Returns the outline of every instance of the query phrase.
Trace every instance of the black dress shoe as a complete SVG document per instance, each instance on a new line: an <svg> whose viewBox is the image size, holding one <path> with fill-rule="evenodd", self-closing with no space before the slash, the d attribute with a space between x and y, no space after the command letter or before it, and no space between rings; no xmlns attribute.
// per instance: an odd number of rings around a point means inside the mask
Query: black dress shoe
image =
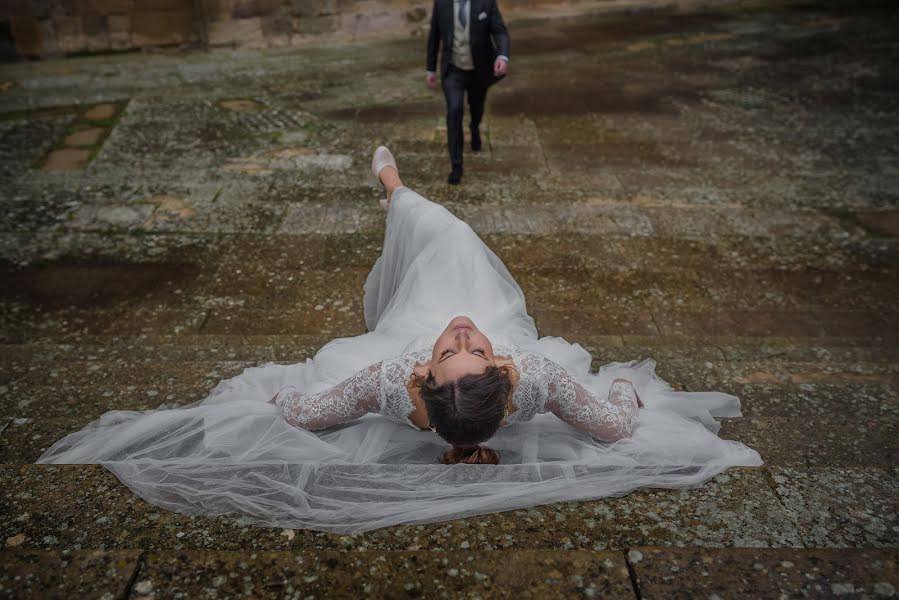
<svg viewBox="0 0 899 600"><path fill-rule="evenodd" d="M456 185L460 183L462 175L462 167L453 167L451 172L448 177L448 184Z"/></svg>
<svg viewBox="0 0 899 600"><path fill-rule="evenodd" d="M471 148L473 152L479 152L482 147L482 143L480 135L479 130L475 129L471 129Z"/></svg>

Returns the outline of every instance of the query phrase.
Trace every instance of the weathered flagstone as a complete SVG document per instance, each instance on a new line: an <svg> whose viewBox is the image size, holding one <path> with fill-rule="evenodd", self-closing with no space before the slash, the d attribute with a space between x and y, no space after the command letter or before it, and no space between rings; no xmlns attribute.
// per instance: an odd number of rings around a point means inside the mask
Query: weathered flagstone
<svg viewBox="0 0 899 600"><path fill-rule="evenodd" d="M767 463L778 466L811 467L859 467L866 466L886 468L896 464L899 459L899 447L895 444L899 431L899 424L894 416L864 418L854 415L850 420L844 412L823 418L806 417L760 417L726 420L722 428L721 436L730 439L736 439L756 449Z"/></svg>
<svg viewBox="0 0 899 600"><path fill-rule="evenodd" d="M39 598L76 593L100 597L105 590L109 597L124 597L130 591L132 598L170 598L199 596L271 598L298 597L473 597L534 598L574 596L630 599L635 596L622 553L573 551L568 552L517 550L500 557L495 552L359 552L354 560L348 562L344 553L333 551L312 553L195 551L145 553L118 550L109 552L94 551L2 553L5 578L0 580L0 591L14 591L17 598ZM508 569L509 560L516 562L517 569Z"/></svg>
<svg viewBox="0 0 899 600"><path fill-rule="evenodd" d="M165 361L148 358L142 360L126 361L105 360L96 358L90 361L74 360L66 361L65 365L48 365L44 368L30 369L14 380L14 384L33 389L39 386L52 384L72 386L99 386L121 382L139 382L144 385L149 385L153 382L175 382L186 385L200 378L215 378L240 369L249 362L221 360L215 361L186 360L182 361Z"/></svg>
<svg viewBox="0 0 899 600"><path fill-rule="evenodd" d="M142 552L138 550L121 550L113 553L94 550L72 551L10 551L7 539L7 549L0 551L0 595L11 598L36 599L69 597L96 598L125 598L131 589Z"/></svg>
<svg viewBox="0 0 899 600"><path fill-rule="evenodd" d="M51 424L64 430L78 427L110 410L153 410L161 405L188 404L202 399L208 395L218 382L213 373L209 377L192 382L141 382L140 388L136 385L109 385L79 386L67 385L32 387L6 385L0 400L3 414L14 415L15 419L24 420L30 425L29 430L33 430L34 425L45 427ZM10 435L17 435L14 430L9 430ZM7 462L12 462L11 456L7 456ZM60 435L55 430L51 435ZM75 423L79 418L84 422Z"/></svg>
<svg viewBox="0 0 899 600"><path fill-rule="evenodd" d="M50 331L61 337L77 337L83 334L109 334L113 335L163 332L168 333L195 332L202 328L208 312L202 308L157 308L136 306L130 307L126 306L113 308L92 310L81 308L67 308L41 314L27 313L11 319L12 323L6 326L4 333L15 335L20 334L26 338Z"/></svg>
<svg viewBox="0 0 899 600"><path fill-rule="evenodd" d="M333 337L349 337L365 333L365 323L362 315L351 310L344 310L345 305L335 306L333 302L329 302L300 308L280 309L275 313L264 309L243 309L211 310L203 326L203 331L215 335L266 335L283 334L304 335L321 334Z"/></svg>
<svg viewBox="0 0 899 600"><path fill-rule="evenodd" d="M892 550L846 550L818 549L801 551L738 549L703 551L668 548L633 548L627 554L641 598L777 598L781 597L886 598L893 597L899 584L897 568L898 551Z"/></svg>
<svg viewBox="0 0 899 600"><path fill-rule="evenodd" d="M342 535L296 530L292 536L277 529L249 527L236 517L191 517L156 508L139 499L99 465L7 465L0 468L3 487L0 536L22 536L23 548L137 548L160 549L210 548L279 549L403 550L504 549L618 549L641 545L732 547L794 547L803 545L792 513L784 508L768 483L770 476L762 469L735 469L718 476L702 488L676 491L660 490L633 493L625 497L547 505L432 524L397 526L354 535Z"/></svg>
<svg viewBox="0 0 899 600"><path fill-rule="evenodd" d="M181 334L175 335L156 334L134 338L127 336L82 336L76 344L58 343L52 340L33 341L29 344L1 348L10 352L0 359L0 372L6 372L7 366L18 366L18 371L25 372L42 363L55 364L72 360L81 360L106 362L144 362L149 360L170 361L215 361L219 360L242 361L292 360L296 362L325 344L329 339L322 336L223 336Z"/></svg>
<svg viewBox="0 0 899 600"><path fill-rule="evenodd" d="M776 416L813 419L825 418L848 414L860 419L883 418L899 418L899 396L891 385L885 384L813 384L791 385L756 384L731 386L725 385L723 389L741 398L743 413L746 417L763 416Z"/></svg>
<svg viewBox="0 0 899 600"><path fill-rule="evenodd" d="M795 515L804 544L809 547L895 547L899 546L899 472L894 465L883 468L830 468L798 469L771 467L776 492L787 509Z"/></svg>

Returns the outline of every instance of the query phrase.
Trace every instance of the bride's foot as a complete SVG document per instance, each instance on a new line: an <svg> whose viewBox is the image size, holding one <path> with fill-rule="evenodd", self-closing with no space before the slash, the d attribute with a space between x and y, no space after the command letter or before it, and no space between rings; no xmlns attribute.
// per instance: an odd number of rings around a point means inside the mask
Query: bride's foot
<svg viewBox="0 0 899 600"><path fill-rule="evenodd" d="M374 177L383 183L381 180L381 171L387 167L391 167L398 173L396 162L392 154L388 148L382 145L377 148L373 155L371 166L371 171Z"/></svg>
<svg viewBox="0 0 899 600"><path fill-rule="evenodd" d="M394 190L402 185L399 175L395 159L389 149L384 146L379 146L375 151L372 159L371 170L372 173L384 187L387 198L380 201L381 207L387 209Z"/></svg>

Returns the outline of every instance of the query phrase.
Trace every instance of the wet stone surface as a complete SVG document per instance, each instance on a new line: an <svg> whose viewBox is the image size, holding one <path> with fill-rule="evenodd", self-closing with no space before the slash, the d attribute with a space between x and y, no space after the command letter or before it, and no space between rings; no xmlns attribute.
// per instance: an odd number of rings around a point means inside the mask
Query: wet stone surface
<svg viewBox="0 0 899 600"><path fill-rule="evenodd" d="M149 553L133 588L173 598L180 593L186 596L212 591L218 596L285 597L502 597L506 598L587 597L626 599L634 597L623 555L616 553L529 551L510 551L501 559L492 552L364 552L349 558L343 553L331 551L308 553L233 553L219 552ZM517 568L509 570L507 561L513 562Z"/></svg>
<svg viewBox="0 0 899 600"><path fill-rule="evenodd" d="M140 551L32 551L0 553L4 571L0 591L21 598L39 598L76 593L94 597L167 598L202 597L230 598L381 597L478 597L533 598L578 596L620 599L634 598L625 558L621 553L576 551L560 554L553 551L518 550L505 553L502 558L495 552L359 552L348 558L345 553L334 551L304 552L239 552L211 551L151 552L141 555ZM507 569L508 561L514 561L518 568Z"/></svg>
<svg viewBox="0 0 899 600"><path fill-rule="evenodd" d="M809 418L762 417L738 419L728 419L722 428L721 434L723 438L740 440L756 449L769 464L781 466L805 466L812 467L835 466L858 467L887 467L896 464L898 451L894 442L897 437L897 423L895 417L846 419L843 415L821 419ZM817 433L813 436L804 434L811 429Z"/></svg>
<svg viewBox="0 0 899 600"><path fill-rule="evenodd" d="M636 492L624 497L585 502L570 502L473 517L442 523L397 526L354 535L342 535L298 530L282 535L282 530L252 527L239 518L190 517L159 509L134 496L102 467L91 465L44 466L40 465L8 466L1 469L5 492L0 530L5 537L21 536L20 546L33 548L264 549L329 549L354 551L387 550L518 549L597 550L620 549L638 545L729 547L797 547L803 544L792 513L785 509L770 484L770 477L764 469L734 469L714 478L702 488L693 490Z"/></svg>
<svg viewBox="0 0 899 600"><path fill-rule="evenodd" d="M832 549L819 549L803 551L732 549L708 552L677 549L650 549L636 548L627 553L628 560L636 576L636 583L643 598L706 598L811 597L884 598L894 597L899 578L897 570L898 551L862 550L850 552Z"/></svg>
<svg viewBox="0 0 899 600"><path fill-rule="evenodd" d="M489 91L482 153L466 153L463 185L448 187L442 95L422 83L423 39L387 40L340 46L201 53L187 50L0 64L4 87L0 118L0 490L0 530L8 548L0 585L28 596L63 587L78 596L165 597L163 589L193 596L324 594L329 571L341 572L347 595L487 597L507 588L514 597L635 595L623 561L628 559L641 597L740 596L739 580L763 596L791 592L814 596L887 597L896 593L895 554L870 549L898 547L897 474L899 242L895 6L888 2L849 6L816 1L805 5L603 14L510 23L517 44L509 77ZM728 471L698 489L642 491L620 498L542 506L444 523L393 527L352 536L252 527L238 517L194 518L150 506L99 466L52 467L30 464L52 443L110 410L141 410L202 400L220 380L267 361L303 362L332 338L363 334L362 285L383 244L382 193L367 171L372 150L382 142L395 151L404 183L469 221L520 282L541 333L583 343L599 365L654 357L658 374L680 391L722 390L742 397L744 417L725 420L721 435L757 448L766 466ZM49 153L88 127L105 130L96 140L69 140L92 159L75 171L41 171ZM394 577L414 556L431 551L446 554L419 562L413 578ZM537 573L519 581L497 566L523 564ZM459 562L476 555L477 569Z"/></svg>
<svg viewBox="0 0 899 600"><path fill-rule="evenodd" d="M0 596L7 598L31 598L36 599L58 597L124 598L128 594L138 567L141 550L128 550L111 553L95 550L71 551L9 551L10 542L7 538L6 549L0 551Z"/></svg>
<svg viewBox="0 0 899 600"><path fill-rule="evenodd" d="M803 470L780 468L771 468L776 491L787 509L795 515L804 544L809 547L875 547L894 546L899 526L899 472L895 466L882 469L817 469Z"/></svg>

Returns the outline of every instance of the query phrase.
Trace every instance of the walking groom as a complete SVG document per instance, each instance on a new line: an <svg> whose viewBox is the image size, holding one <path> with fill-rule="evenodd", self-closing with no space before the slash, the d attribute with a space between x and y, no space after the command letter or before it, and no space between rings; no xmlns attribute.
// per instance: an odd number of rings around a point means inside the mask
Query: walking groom
<svg viewBox="0 0 899 600"><path fill-rule="evenodd" d="M463 99L466 91L468 95L472 152L478 152L481 148L479 125L483 115L487 88L506 75L509 58L509 36L495 0L435 0L427 45L427 67L426 82L431 87L436 87L436 78L438 47L442 44L441 63L442 86L447 106L447 137L452 170L448 179L449 184L459 184L462 175L463 131Z"/></svg>

